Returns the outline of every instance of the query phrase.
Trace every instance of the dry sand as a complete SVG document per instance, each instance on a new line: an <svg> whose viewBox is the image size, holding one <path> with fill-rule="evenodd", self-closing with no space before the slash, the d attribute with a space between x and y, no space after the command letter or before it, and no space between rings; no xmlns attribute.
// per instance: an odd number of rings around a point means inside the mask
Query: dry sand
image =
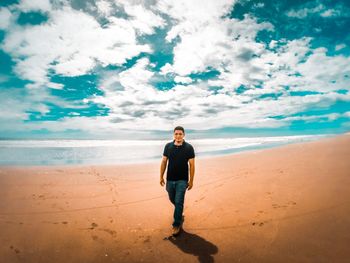
<svg viewBox="0 0 350 263"><path fill-rule="evenodd" d="M116 166L35 167L0 167L0 174L0 244L0 262L9 262L349 262L350 250L350 134L345 134L312 142L294 144L271 149L243 153L221 157L197 159L194 187L186 193L184 211L185 215L184 230L177 238L170 238L173 209L164 187L159 186L159 163Z"/></svg>

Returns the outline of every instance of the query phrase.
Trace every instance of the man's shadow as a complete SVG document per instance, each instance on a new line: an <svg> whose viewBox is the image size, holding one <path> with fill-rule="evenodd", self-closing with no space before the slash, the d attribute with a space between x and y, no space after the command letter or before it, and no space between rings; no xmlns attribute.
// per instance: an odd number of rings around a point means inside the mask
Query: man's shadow
<svg viewBox="0 0 350 263"><path fill-rule="evenodd" d="M214 262L213 254L217 254L218 250L217 246L201 237L195 234L192 234L188 232L181 228L181 232L176 237L172 236L166 238L175 245L185 253L191 254L198 257L199 263L210 263Z"/></svg>

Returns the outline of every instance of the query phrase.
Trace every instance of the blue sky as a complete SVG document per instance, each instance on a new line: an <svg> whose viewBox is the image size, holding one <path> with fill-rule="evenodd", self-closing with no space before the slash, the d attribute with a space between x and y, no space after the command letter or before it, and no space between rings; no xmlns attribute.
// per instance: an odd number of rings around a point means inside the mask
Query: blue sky
<svg viewBox="0 0 350 263"><path fill-rule="evenodd" d="M246 0L230 1L221 0L203 1L114 1L110 0L90 1L72 1L24 0L20 1L1 1L0 16L0 138L166 138L175 126L182 125L192 137L264 136L306 134L342 133L350 130L350 46L350 1L250 1Z"/></svg>

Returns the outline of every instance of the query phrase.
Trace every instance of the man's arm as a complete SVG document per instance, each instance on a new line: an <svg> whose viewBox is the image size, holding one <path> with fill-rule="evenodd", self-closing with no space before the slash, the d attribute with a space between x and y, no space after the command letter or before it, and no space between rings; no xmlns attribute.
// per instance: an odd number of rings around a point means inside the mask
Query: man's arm
<svg viewBox="0 0 350 263"><path fill-rule="evenodd" d="M191 158L190 160L189 158L190 172L190 177L188 185L188 190L190 190L192 188L193 184L195 169L195 158Z"/></svg>
<svg viewBox="0 0 350 263"><path fill-rule="evenodd" d="M163 186L164 186L165 183L164 180L163 176L167 165L168 159L166 156L163 156L161 163L160 170L160 185Z"/></svg>

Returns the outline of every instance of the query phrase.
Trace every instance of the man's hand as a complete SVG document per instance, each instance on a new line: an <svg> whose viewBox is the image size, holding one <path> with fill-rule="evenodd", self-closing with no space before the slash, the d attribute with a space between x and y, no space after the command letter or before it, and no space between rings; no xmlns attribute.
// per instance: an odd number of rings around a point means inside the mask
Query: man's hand
<svg viewBox="0 0 350 263"><path fill-rule="evenodd" d="M164 178L161 178L160 181L160 185L163 186L165 185Z"/></svg>
<svg viewBox="0 0 350 263"><path fill-rule="evenodd" d="M193 186L193 182L189 181L188 184L187 189L190 190Z"/></svg>

